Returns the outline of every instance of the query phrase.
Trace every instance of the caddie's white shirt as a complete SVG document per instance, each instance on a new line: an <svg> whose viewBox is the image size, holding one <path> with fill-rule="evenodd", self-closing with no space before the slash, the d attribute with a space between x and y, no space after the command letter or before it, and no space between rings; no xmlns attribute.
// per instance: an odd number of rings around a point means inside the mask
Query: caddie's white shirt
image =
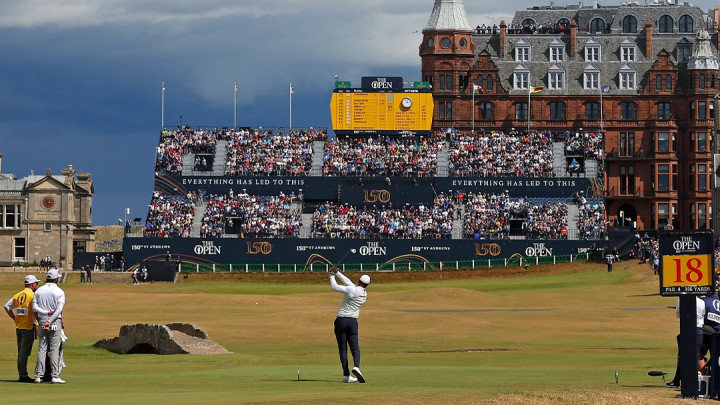
<svg viewBox="0 0 720 405"><path fill-rule="evenodd" d="M330 274L330 280L332 289L339 292L344 292L344 296L337 314L337 317L345 317L358 318L360 308L364 303L366 301L367 295L366 289L360 286L356 286L351 280L338 271L335 275L345 284L344 286L338 285L332 272Z"/></svg>
<svg viewBox="0 0 720 405"><path fill-rule="evenodd" d="M705 307L705 303L703 299L697 296L696 297L696 327L701 329L704 325L705 311L706 313ZM680 300L679 298L676 307L676 316L680 319Z"/></svg>
<svg viewBox="0 0 720 405"><path fill-rule="evenodd" d="M33 309L38 315L40 325L46 322L53 322L57 319L62 317L62 313L65 303L65 293L56 283L50 282L45 282L47 283L37 289L33 301ZM48 316L48 312L55 310L52 316Z"/></svg>

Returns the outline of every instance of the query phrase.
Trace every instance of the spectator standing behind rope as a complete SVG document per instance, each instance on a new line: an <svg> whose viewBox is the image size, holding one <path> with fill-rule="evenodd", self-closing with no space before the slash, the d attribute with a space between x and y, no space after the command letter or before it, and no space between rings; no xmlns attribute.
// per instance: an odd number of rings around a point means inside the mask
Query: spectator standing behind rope
<svg viewBox="0 0 720 405"><path fill-rule="evenodd" d="M360 370L360 358L361 354L359 346L358 331L358 320L360 307L364 304L367 298L367 294L366 289L370 282L370 277L367 275L362 275L357 286L348 278L340 272L333 266L330 275L330 283L333 290L344 293L344 296L338 311L336 319L334 323L334 331L338 345L340 359L343 370L343 382L348 383L356 382L365 383L365 379ZM354 364L352 371L355 377L350 376L350 372L347 355L347 348L349 344L353 358ZM336 275L345 285L342 286L337 284L335 277Z"/></svg>
<svg viewBox="0 0 720 405"><path fill-rule="evenodd" d="M59 377L61 368L60 363L60 346L62 342L62 314L65 304L65 293L57 284L61 276L57 269L52 269L47 272L46 283L36 290L33 302L33 311L37 314L40 326L39 330L38 357L35 372L35 383L42 383L42 377L45 373L47 355L50 354L52 384L62 384L66 382Z"/></svg>
<svg viewBox="0 0 720 405"><path fill-rule="evenodd" d="M18 382L33 382L33 379L29 377L27 369L27 362L31 353L36 334L34 314L32 307L33 297L38 285L39 280L33 275L27 275L24 282L25 287L22 291L16 294L6 303L4 307L9 316L15 321L18 351L17 362L17 368L19 375Z"/></svg>

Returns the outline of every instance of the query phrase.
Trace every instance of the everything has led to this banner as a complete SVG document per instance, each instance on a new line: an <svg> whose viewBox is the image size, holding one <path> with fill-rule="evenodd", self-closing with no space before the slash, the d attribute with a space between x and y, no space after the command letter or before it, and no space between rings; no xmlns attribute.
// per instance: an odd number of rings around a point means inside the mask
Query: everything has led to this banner
<svg viewBox="0 0 720 405"><path fill-rule="evenodd" d="M675 296L688 293L703 295L711 294L715 289L714 258L714 237L712 231L662 231L659 236L660 272L660 294L664 296Z"/></svg>

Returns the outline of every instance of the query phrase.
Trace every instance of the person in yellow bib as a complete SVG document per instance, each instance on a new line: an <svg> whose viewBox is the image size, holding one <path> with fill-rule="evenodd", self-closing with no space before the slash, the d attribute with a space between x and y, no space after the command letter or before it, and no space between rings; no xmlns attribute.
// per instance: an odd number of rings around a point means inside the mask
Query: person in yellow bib
<svg viewBox="0 0 720 405"><path fill-rule="evenodd" d="M13 296L4 306L5 309L9 316L15 321L18 352L17 361L17 368L19 375L19 382L24 382L31 383L35 380L28 375L27 364L36 337L35 320L32 304L35 290L37 289L39 281L34 275L27 275L24 281L25 288L21 291Z"/></svg>

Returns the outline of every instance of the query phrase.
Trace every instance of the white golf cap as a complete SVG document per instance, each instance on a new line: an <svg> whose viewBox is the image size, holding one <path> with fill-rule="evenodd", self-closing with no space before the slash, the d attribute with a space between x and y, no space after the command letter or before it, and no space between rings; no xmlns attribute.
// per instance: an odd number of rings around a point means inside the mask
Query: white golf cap
<svg viewBox="0 0 720 405"><path fill-rule="evenodd" d="M367 275L362 275L359 280L364 284L369 285L370 283L370 277Z"/></svg>
<svg viewBox="0 0 720 405"><path fill-rule="evenodd" d="M60 278L60 274L58 270L56 269L52 269L48 271L47 274L46 278L50 280L54 280Z"/></svg>
<svg viewBox="0 0 720 405"><path fill-rule="evenodd" d="M29 275L25 277L24 284L27 285L35 283L37 283L40 281L33 275Z"/></svg>

